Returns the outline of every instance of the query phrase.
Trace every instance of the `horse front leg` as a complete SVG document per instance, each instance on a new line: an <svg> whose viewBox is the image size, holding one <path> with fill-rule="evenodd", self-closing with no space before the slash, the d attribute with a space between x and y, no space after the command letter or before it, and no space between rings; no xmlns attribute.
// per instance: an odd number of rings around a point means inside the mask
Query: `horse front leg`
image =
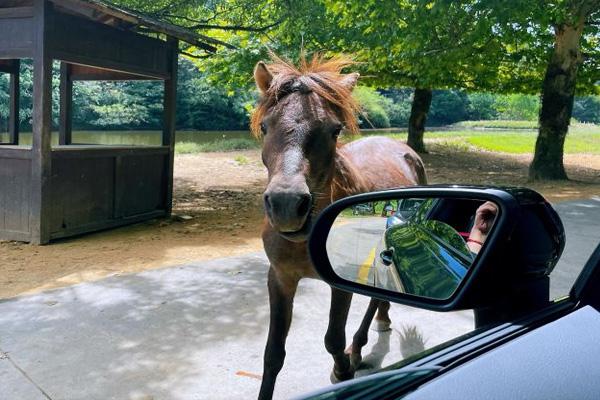
<svg viewBox="0 0 600 400"><path fill-rule="evenodd" d="M293 301L296 290L298 284L298 280L292 279L280 279L272 265L268 274L268 286L270 309L270 322L267 342L264 354L264 361L263 376L258 399L261 400L268 400L272 399L276 379L278 374L282 368L286 353L285 348L285 344L292 318Z"/></svg>
<svg viewBox="0 0 600 400"><path fill-rule="evenodd" d="M390 303L387 301L379 301L378 310L377 314L375 317L374 325L372 329L379 332L383 332L391 330L391 320L389 316Z"/></svg>
<svg viewBox="0 0 600 400"><path fill-rule="evenodd" d="M355 370L359 368L362 360L362 348L368 343L368 331L377 310L379 309L381 301L374 298L371 298L369 305L361 323L353 338L352 344L346 351L350 356L350 360L352 365Z"/></svg>
<svg viewBox="0 0 600 400"><path fill-rule="evenodd" d="M354 374L354 370L350 362L349 355L344 352L346 342L345 333L345 328L352 297L352 294L332 287L331 292L332 293L328 327L325 339L325 346L328 352L333 356L334 364L333 370L331 374L331 380L333 383L353 378Z"/></svg>

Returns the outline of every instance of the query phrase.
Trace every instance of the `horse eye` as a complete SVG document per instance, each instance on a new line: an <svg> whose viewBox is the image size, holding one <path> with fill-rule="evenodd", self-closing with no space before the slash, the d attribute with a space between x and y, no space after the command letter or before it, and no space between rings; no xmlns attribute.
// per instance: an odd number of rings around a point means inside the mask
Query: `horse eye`
<svg viewBox="0 0 600 400"><path fill-rule="evenodd" d="M263 135L266 135L267 133L267 128L265 123L263 121L260 125L261 130Z"/></svg>
<svg viewBox="0 0 600 400"><path fill-rule="evenodd" d="M333 131L332 135L334 139L337 139L341 133L343 127L341 125L337 127L333 130Z"/></svg>

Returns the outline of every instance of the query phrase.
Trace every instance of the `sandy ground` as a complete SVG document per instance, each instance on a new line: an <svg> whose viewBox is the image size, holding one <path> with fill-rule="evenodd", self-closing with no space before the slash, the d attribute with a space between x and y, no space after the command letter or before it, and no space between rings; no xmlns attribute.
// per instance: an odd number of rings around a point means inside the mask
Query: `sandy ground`
<svg viewBox="0 0 600 400"><path fill-rule="evenodd" d="M177 156L175 163L174 217L59 241L47 246L35 246L14 242L0 242L0 299L105 277L213 258L238 255L262 249L260 238L260 226L262 222L261 194L266 181L266 172L260 160L260 152L252 151ZM527 179L527 167L531 157L481 152L459 152L430 143L430 153L423 155L430 183L454 183L516 185L529 186L541 192L552 202L600 196L600 155L568 155L565 160L571 181L528 184Z"/></svg>

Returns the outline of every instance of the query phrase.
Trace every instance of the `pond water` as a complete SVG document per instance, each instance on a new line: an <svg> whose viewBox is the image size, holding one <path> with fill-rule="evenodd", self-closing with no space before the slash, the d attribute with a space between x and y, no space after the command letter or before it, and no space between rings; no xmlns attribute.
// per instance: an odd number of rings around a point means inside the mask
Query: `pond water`
<svg viewBox="0 0 600 400"><path fill-rule="evenodd" d="M115 145L160 145L162 141L162 131L73 131L73 144L92 144ZM200 144L215 141L221 139L244 138L251 138L250 131L177 131L176 136L176 142L192 142ZM20 145L31 145L31 132L20 132ZM52 145L58 144L58 132L52 132ZM8 139L8 133L0 133L0 142L6 142Z"/></svg>
<svg viewBox="0 0 600 400"><path fill-rule="evenodd" d="M73 131L73 144L92 144L115 145L160 145L162 140L162 131L147 131ZM200 144L211 142L222 139L253 138L249 131L186 131L177 131L176 136L176 142L190 142ZM31 145L31 132L20 132L20 145ZM392 133L406 131L398 129L386 130L364 130L362 133L367 135L385 132ZM52 145L58 145L58 132L52 132ZM5 131L0 134L0 143L8 141L8 135Z"/></svg>

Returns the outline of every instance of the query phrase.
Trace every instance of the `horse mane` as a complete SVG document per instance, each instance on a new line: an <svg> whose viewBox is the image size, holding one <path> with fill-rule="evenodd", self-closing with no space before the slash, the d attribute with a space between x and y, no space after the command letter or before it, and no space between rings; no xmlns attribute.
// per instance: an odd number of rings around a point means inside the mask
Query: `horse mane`
<svg viewBox="0 0 600 400"><path fill-rule="evenodd" d="M346 67L355 64L349 57L339 56L327 59L321 54L317 53L313 55L310 61L306 59L305 54L301 54L298 67L291 62L271 53L272 62L266 65L273 76L272 84L262 96L257 107L251 117L251 131L256 137L260 137L261 133L260 125L267 111L277 103L284 96L295 91L300 91L304 93L313 92L334 105L339 111L346 129L355 135L359 132L358 121L356 115L360 108L358 104L352 95L352 89L347 87L343 81L345 75L340 72Z"/></svg>

